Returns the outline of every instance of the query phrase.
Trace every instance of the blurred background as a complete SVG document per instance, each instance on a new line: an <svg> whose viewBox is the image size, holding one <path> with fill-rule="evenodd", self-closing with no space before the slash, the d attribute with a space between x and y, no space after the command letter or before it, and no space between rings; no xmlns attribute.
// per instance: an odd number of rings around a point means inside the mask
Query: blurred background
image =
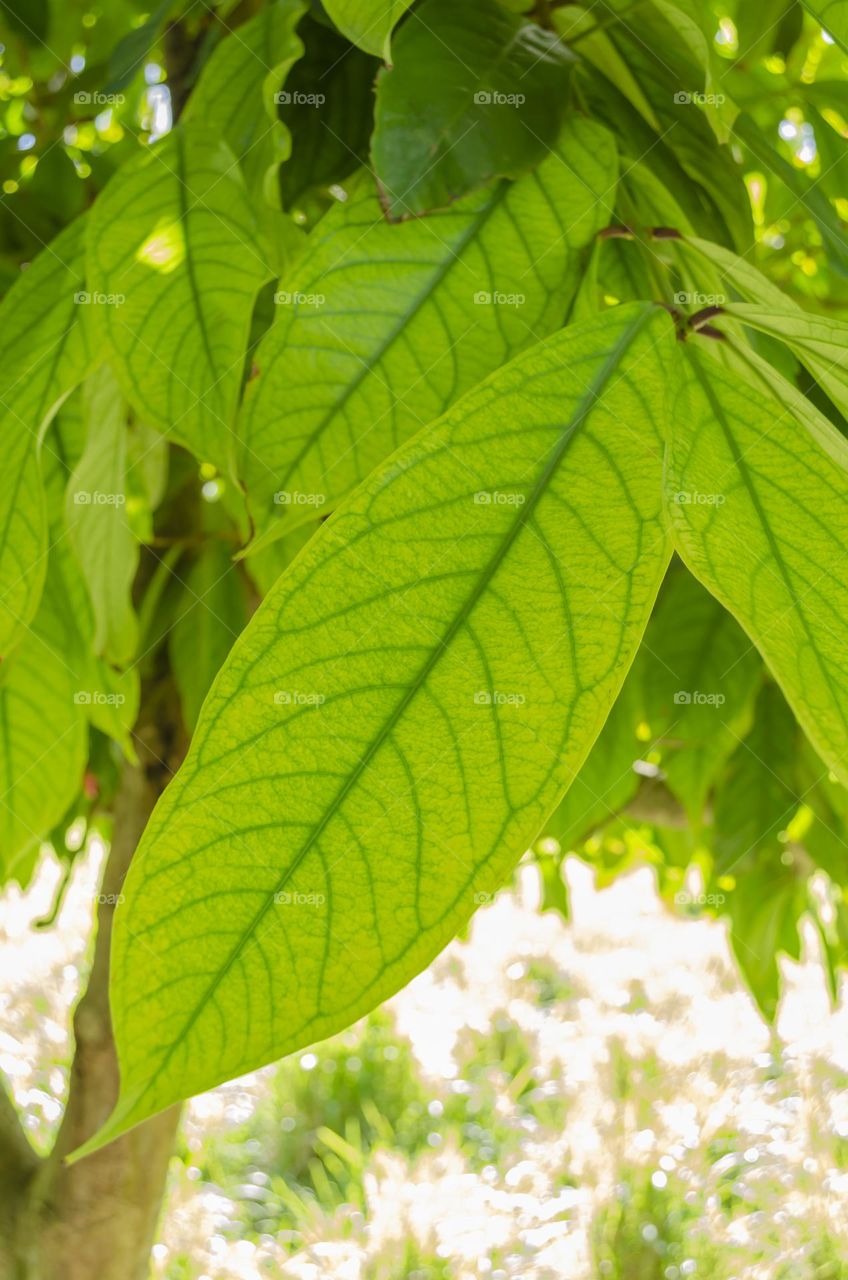
<svg viewBox="0 0 848 1280"><path fill-rule="evenodd" d="M588 863L566 860L568 915L543 909L538 864L528 858L509 887L480 909L469 931L404 991L339 1037L191 1101L181 1127L151 1267L157 1280L562 1280L678 1280L691 1276L722 1280L833 1280L848 1274L848 1034L845 1000L833 1008L812 935L800 962L784 961L784 994L774 1030L767 1027L740 978L722 922L675 915L659 900L650 868L636 869L600 891ZM58 1127L70 1056L68 1015L87 970L91 911L105 848L95 835L77 860L55 925L46 931L36 923L54 900L61 865L47 853L25 895L11 886L0 901L0 1058L34 1144L46 1152Z"/></svg>

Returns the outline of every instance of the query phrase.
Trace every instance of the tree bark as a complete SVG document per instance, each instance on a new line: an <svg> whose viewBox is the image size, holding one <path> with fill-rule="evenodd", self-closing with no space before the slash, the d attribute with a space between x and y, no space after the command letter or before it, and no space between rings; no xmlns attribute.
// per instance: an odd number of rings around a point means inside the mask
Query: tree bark
<svg viewBox="0 0 848 1280"><path fill-rule="evenodd" d="M179 1115L178 1106L151 1119L103 1149L70 1167L63 1157L91 1135L109 1115L118 1094L119 1077L108 1002L109 955L114 911L133 853L158 795L167 779L155 757L135 766L125 766L114 807L113 837L97 910L97 934L89 983L74 1016L75 1049L67 1106L54 1148L45 1160L21 1164L14 1210L15 1223L4 1269L0 1242L0 1280L88 1280L145 1280L149 1272L149 1259Z"/></svg>

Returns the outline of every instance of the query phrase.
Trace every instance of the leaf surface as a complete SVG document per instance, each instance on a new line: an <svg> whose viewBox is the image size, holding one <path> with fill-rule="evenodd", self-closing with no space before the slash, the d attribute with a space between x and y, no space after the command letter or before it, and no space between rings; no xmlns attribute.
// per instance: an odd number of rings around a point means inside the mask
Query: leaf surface
<svg viewBox="0 0 848 1280"><path fill-rule="evenodd" d="M196 124L179 128L122 167L99 197L91 214L87 259L90 291L107 300L98 307L113 364L124 393L143 419L200 457L228 471L241 375L255 295L269 274L254 217L236 159L217 132Z"/></svg>
<svg viewBox="0 0 848 1280"><path fill-rule="evenodd" d="M278 316L254 359L260 375L249 384L238 427L243 450L241 469L255 523L260 530L275 520L283 530L328 510L394 448L445 410L456 398L519 351L560 325L577 281L578 255L608 215L604 205L613 200L617 169L614 144L604 128L577 119L563 132L558 149L533 174L515 183L503 182L423 221L390 226L382 217L367 174L351 187L348 200L327 214L310 237L310 247L290 278L280 281Z"/></svg>
<svg viewBox="0 0 848 1280"><path fill-rule="evenodd" d="M413 0L326 0L325 8L340 31L352 42L370 54L389 57L389 39L392 31Z"/></svg>
<svg viewBox="0 0 848 1280"><path fill-rule="evenodd" d="M562 332L514 361L385 463L313 539L272 589L234 648L206 701L187 761L151 819L126 883L127 902L116 917L112 999L123 1086L117 1110L86 1152L172 1102L332 1033L385 998L425 966L474 912L476 894L495 891L552 811L606 719L639 642L670 554L660 491L667 368L674 349L673 325L661 309L637 304Z"/></svg>
<svg viewBox="0 0 848 1280"><path fill-rule="evenodd" d="M815 747L843 781L848 777L848 658L844 641L848 620L848 515L844 443L834 430L835 448L829 452L806 434L792 413L735 370L732 374L691 341L685 345L683 396L674 415L671 446L666 473L668 502L680 555L711 592L733 613L759 649Z"/></svg>
<svg viewBox="0 0 848 1280"><path fill-rule="evenodd" d="M171 665L179 694L186 728L193 732L204 699L246 620L246 605L244 589L239 574L226 545L221 542L213 542L204 549L186 576L186 591L182 607L170 635Z"/></svg>
<svg viewBox="0 0 848 1280"><path fill-rule="evenodd" d="M566 102L566 88L573 57L559 38L520 15L511 13L495 0L477 0L472 4L457 4L452 0L426 0L409 15L393 46L393 66L378 77L372 156L388 218L398 220L443 207L495 177L517 177L538 163L556 142Z"/></svg>
<svg viewBox="0 0 848 1280"><path fill-rule="evenodd" d="M127 449L129 434L127 427L127 407L111 369L105 365L93 374L83 388L87 431L85 448L69 482L66 501L66 520L71 542L88 588L94 615L93 652L120 666L128 664L136 651L137 623L130 595L140 553L127 516Z"/></svg>
<svg viewBox="0 0 848 1280"><path fill-rule="evenodd" d="M47 246L9 290L0 309L0 457L3 481L0 487L0 655L7 655L37 611L46 571L47 519L37 449L43 430L67 393L82 380L97 361L89 308L77 302L85 287L83 252L84 221L78 219Z"/></svg>

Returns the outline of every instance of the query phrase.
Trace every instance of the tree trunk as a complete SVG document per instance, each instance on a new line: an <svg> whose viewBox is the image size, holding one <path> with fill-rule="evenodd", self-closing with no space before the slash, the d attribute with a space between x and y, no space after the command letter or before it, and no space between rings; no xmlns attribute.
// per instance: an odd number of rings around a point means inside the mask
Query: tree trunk
<svg viewBox="0 0 848 1280"><path fill-rule="evenodd" d="M97 939L88 987L74 1016L75 1048L67 1107L54 1149L44 1161L20 1162L18 1184L7 1203L16 1223L8 1236L0 1209L0 1280L141 1280L145 1278L180 1109L176 1107L155 1117L98 1152L69 1167L62 1158L92 1134L108 1116L117 1097L119 1078L108 1003L108 967L115 899L120 892L135 848L165 779L154 761L125 767L114 808L113 838L98 906ZM7 1242L4 1272L3 1239Z"/></svg>

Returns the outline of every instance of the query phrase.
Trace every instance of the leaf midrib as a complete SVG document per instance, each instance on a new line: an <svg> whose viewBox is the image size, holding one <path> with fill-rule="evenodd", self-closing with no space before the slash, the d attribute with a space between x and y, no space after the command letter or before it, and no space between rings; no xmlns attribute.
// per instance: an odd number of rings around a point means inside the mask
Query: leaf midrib
<svg viewBox="0 0 848 1280"><path fill-rule="evenodd" d="M284 871L212 980L179 1034L174 1036L166 1053L144 1086L133 1097L123 1114L130 1115L167 1066L177 1046L184 1043L197 1021L259 927L276 897L286 886L371 763L431 674L450 648L452 642L468 619L546 491L577 431L600 397L625 352L654 314L653 308L646 308L637 315L618 340L584 394L558 441L525 503L518 507L512 524L479 575L475 587L458 609L444 635L433 649L406 692L373 738L371 744L328 806L299 853Z"/></svg>

